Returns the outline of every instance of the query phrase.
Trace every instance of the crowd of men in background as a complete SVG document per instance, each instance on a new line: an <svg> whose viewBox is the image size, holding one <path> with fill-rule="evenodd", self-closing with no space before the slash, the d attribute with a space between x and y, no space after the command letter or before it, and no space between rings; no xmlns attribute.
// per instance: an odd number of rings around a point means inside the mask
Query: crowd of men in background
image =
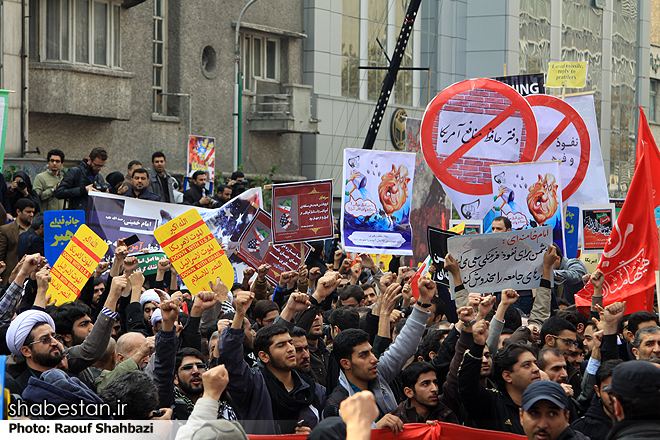
<svg viewBox="0 0 660 440"><path fill-rule="evenodd" d="M207 427L230 424L237 434L309 434L309 439L368 438L372 428L388 428L395 434L406 430L406 424L443 422L525 435L530 439L599 439L660 438L660 322L657 314L645 311L626 312L626 303L603 304L603 272L588 273L579 260L566 259L555 245L544 254L541 286L525 293L507 289L487 295L469 293L463 285L457 261L448 253L444 265L456 287L452 293L427 277L413 278L415 271L396 256L386 268L366 254L353 258L321 241L311 242L312 252L298 271L282 272L276 285L267 280L268 265L245 269L234 285L226 286L218 280L196 296L178 288L177 274L167 258L160 259L156 274L145 276L121 239L111 262L100 262L76 301L56 306L47 295L51 270L43 255L43 222L35 212L53 209L85 209L89 192L104 191L141 199L217 208L235 195L236 187L220 185L214 196L205 191L206 174L194 173L189 189L179 199L163 153L153 153L151 170L132 160L128 175L117 172L101 177L108 153L96 147L80 165L61 174L64 152L52 149L48 154L48 170L37 176L33 187L27 174L16 174L2 202L12 223L0 227L0 266L3 289L0 293L0 354L10 355L5 378L13 402L104 405L111 410L101 415L78 414L72 418L157 419L189 420L176 437L185 440ZM573 294L587 282L594 286L591 310L585 313L574 306ZM490 227L496 233L512 229L508 219L498 216ZM58 418L52 414L32 418ZM218 431L209 429L209 439Z"/></svg>

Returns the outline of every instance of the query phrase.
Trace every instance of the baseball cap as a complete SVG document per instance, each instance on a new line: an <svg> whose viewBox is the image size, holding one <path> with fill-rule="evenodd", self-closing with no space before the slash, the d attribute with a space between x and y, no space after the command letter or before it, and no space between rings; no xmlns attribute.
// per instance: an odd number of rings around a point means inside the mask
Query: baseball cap
<svg viewBox="0 0 660 440"><path fill-rule="evenodd" d="M529 385L523 394L522 399L522 409L526 412L537 402L543 400L548 400L564 410L569 410L569 400L567 395L563 388L557 383L547 380L540 380Z"/></svg>
<svg viewBox="0 0 660 440"><path fill-rule="evenodd" d="M660 391L660 368L651 362L635 360L622 363L615 368L612 376L611 389L615 396L624 397L651 397L657 395Z"/></svg>

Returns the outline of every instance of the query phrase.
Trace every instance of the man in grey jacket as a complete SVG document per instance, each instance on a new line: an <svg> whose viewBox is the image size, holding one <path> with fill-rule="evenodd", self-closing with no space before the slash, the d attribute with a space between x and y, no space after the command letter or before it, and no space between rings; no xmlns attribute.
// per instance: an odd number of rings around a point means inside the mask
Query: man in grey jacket
<svg viewBox="0 0 660 440"><path fill-rule="evenodd" d="M436 292L435 282L423 276L419 281L419 298L403 329L389 349L378 359L373 353L368 334L362 330L352 329L342 331L335 339L333 343L334 354L341 367L339 384L327 400L324 417L336 414L342 400L358 392L366 390L373 392L381 414L375 423L374 428L389 427L395 435L403 429L403 423L399 417L390 414L398 405L390 384L401 371L408 359L414 355L425 330L432 298ZM392 302L383 299L379 316L388 318L379 320L379 336L389 337L389 315L391 311L387 306ZM383 296L395 296L402 287L394 284L388 287Z"/></svg>
<svg viewBox="0 0 660 440"><path fill-rule="evenodd" d="M148 173L149 183L148 190L153 193L159 195L162 202L171 203L175 203L173 191L173 178L165 170L165 166L166 160L165 155L162 151L158 151L152 154L152 162L153 168Z"/></svg>

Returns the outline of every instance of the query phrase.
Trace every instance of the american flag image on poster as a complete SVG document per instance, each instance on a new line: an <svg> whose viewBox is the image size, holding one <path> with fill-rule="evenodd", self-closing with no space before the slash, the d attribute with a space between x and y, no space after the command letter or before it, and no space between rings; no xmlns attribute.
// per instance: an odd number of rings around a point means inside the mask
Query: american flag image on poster
<svg viewBox="0 0 660 440"><path fill-rule="evenodd" d="M266 239L269 235L268 231L256 228L254 231L256 238L251 239L247 244L248 250L253 253L259 252L260 248L260 243Z"/></svg>

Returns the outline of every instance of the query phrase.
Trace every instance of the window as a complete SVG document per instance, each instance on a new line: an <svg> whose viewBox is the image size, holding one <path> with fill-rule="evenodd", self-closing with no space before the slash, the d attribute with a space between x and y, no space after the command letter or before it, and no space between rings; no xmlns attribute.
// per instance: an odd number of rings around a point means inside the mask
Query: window
<svg viewBox="0 0 660 440"><path fill-rule="evenodd" d="M354 0L343 0L342 33L342 96L359 99L359 80L360 76L358 67L360 63L359 52L359 33L360 29L359 16L359 2Z"/></svg>
<svg viewBox="0 0 660 440"><path fill-rule="evenodd" d="M407 70L400 70L397 75L394 93L395 103L403 105L412 106L412 95L413 71ZM398 1L396 5L395 33L398 37L406 15L408 2L404 2ZM413 67L413 33L411 32L400 66L403 67Z"/></svg>
<svg viewBox="0 0 660 440"><path fill-rule="evenodd" d="M164 109L166 109L166 96L161 95L165 90L165 79L164 70L166 65L164 60L166 55L165 45L166 31L166 24L164 6L165 8L164 0L154 0L153 21L153 41L152 39L153 52L152 56L153 70L152 86L153 94L153 113L160 114L164 114Z"/></svg>
<svg viewBox="0 0 660 440"><path fill-rule="evenodd" d="M377 38L387 51L388 0L369 0L369 18L368 31L369 35L368 50L368 66L375 67L388 68L388 63L386 57L377 41ZM379 69L377 70L368 70L368 99L374 101L378 100L386 73L386 69Z"/></svg>
<svg viewBox="0 0 660 440"><path fill-rule="evenodd" d="M109 67L120 67L120 2L108 0L32 0L30 4L30 59L34 60L77 63Z"/></svg>
<svg viewBox="0 0 660 440"><path fill-rule="evenodd" d="M659 122L660 116L658 113L658 106L660 103L658 99L658 95L659 85L660 81L655 79L650 79L650 90L649 111L648 120L654 122Z"/></svg>
<svg viewBox="0 0 660 440"><path fill-rule="evenodd" d="M242 39L243 46L241 51L242 71L244 79L244 89L249 90L256 91L256 84L257 80L266 80L279 81L280 71L280 39L247 34Z"/></svg>

